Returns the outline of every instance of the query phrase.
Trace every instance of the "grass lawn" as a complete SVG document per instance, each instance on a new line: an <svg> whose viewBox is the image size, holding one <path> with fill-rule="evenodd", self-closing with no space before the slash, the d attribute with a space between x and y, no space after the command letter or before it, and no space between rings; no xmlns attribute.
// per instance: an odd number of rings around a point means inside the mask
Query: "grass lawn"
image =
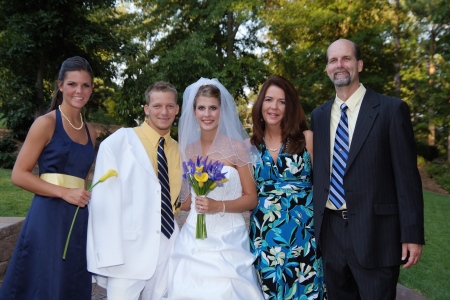
<svg viewBox="0 0 450 300"><path fill-rule="evenodd" d="M13 185L11 182L11 170L8 170L0 168L0 217L21 217L25 216L30 206L33 194L18 187Z"/></svg>
<svg viewBox="0 0 450 300"><path fill-rule="evenodd" d="M450 279L450 261L447 256L450 251L450 197L425 191L424 194L425 216L425 244L419 264L408 269L401 269L399 283L420 293L429 300L439 300L450 299L450 288L448 284Z"/></svg>
<svg viewBox="0 0 450 300"><path fill-rule="evenodd" d="M399 283L418 292L429 300L439 300L450 299L450 288L448 284L450 276L450 260L446 257L450 251L450 197L425 191L424 193L425 211L425 237L426 241L420 263L408 269L401 269ZM12 185L10 181L11 171L9 170L0 169L0 216L4 217L21 216L25 216L31 203L32 198L32 194L17 187Z"/></svg>

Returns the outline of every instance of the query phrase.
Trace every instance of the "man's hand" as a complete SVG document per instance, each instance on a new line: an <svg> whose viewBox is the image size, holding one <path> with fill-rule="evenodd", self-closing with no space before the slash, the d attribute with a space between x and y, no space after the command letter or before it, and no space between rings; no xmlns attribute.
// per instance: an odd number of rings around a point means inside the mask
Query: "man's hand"
<svg viewBox="0 0 450 300"><path fill-rule="evenodd" d="M403 268L407 268L412 266L418 263L420 259L422 251L422 246L421 244L403 243L402 246L402 260L405 260L408 257L408 260L407 261L403 267ZM408 256L408 252L409 254L409 258Z"/></svg>

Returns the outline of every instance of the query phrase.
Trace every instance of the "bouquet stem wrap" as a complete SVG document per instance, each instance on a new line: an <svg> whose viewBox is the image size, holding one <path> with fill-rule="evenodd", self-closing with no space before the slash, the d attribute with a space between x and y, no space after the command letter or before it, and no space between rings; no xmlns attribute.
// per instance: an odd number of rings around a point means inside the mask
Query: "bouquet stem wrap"
<svg viewBox="0 0 450 300"><path fill-rule="evenodd" d="M207 238L206 221L206 217L204 213L200 213L202 214L197 214L196 233L196 239L203 239Z"/></svg>

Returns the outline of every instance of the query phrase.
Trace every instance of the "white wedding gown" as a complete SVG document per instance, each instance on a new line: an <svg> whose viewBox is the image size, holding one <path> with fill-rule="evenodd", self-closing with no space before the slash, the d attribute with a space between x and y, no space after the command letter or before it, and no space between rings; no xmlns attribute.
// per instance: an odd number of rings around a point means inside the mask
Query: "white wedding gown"
<svg viewBox="0 0 450 300"><path fill-rule="evenodd" d="M168 283L168 299L193 299L198 300L203 299L207 300L264 299L253 266L254 257L249 251L249 236L247 227L242 213L210 214L206 214L207 238L201 240L195 238L197 214L195 207L195 193L192 192L192 201L190 213L177 238L174 251L170 259ZM207 195L210 199L221 200L229 200L238 198L243 194L238 171L234 168L225 165L223 171L227 172L228 181L221 187L217 187Z"/></svg>

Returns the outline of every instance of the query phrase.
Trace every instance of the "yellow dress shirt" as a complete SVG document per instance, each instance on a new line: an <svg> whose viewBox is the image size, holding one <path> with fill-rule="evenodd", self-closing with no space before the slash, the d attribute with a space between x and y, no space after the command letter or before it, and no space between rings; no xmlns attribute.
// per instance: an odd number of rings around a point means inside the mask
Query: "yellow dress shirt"
<svg viewBox="0 0 450 300"><path fill-rule="evenodd" d="M174 214L178 214L181 209L180 203L178 200L177 202L180 191L182 178L181 163L178 144L174 139L171 139L170 132L164 135L165 140L164 149L168 164L168 170L171 200ZM161 136L145 122L140 126L133 128L135 132L141 141L145 149L152 164L156 174L158 174L157 152L159 140Z"/></svg>
<svg viewBox="0 0 450 300"><path fill-rule="evenodd" d="M362 101L366 91L366 89L360 82L360 87L345 101L348 107L347 111L349 136L349 150L351 147L351 142ZM330 130L330 171L332 168L333 150L334 146L336 130L340 120L341 112L340 107L344 101L338 98L337 94L333 103L331 111ZM335 210L337 209L332 202L328 199L326 206L327 208ZM347 209L345 202L340 209L344 210ZM344 180L345 182L345 175Z"/></svg>

